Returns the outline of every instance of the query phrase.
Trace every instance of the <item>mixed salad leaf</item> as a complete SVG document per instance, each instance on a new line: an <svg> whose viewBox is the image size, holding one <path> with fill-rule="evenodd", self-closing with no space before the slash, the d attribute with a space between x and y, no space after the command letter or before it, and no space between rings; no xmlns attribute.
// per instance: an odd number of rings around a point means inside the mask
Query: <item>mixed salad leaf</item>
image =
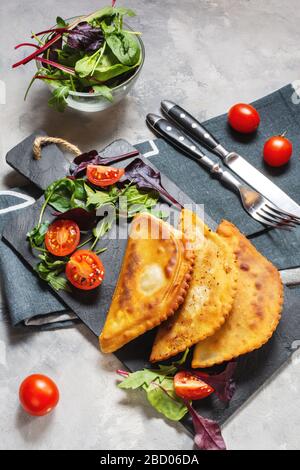
<svg viewBox="0 0 300 470"><path fill-rule="evenodd" d="M37 43L22 43L16 46L16 49L23 47L31 47L35 49L33 53L13 65L13 67L24 65L32 60L36 60L38 69L30 83L29 89L36 79L44 81L52 87L52 96L49 101L49 105L61 112L65 109L68 96L70 92L85 92L103 97L112 102L112 91L114 87L126 81L142 62L142 52L137 36L141 33L125 29L123 20L125 16L135 16L134 12L130 9L122 7L117 7L113 5L101 9L87 16L83 16L69 23L57 16L55 27L32 35Z"/></svg>
<svg viewBox="0 0 300 470"><path fill-rule="evenodd" d="M131 390L140 389L144 391L149 402L156 410L167 418L174 421L180 421L189 411L193 421L195 432L195 436L194 441L197 448L203 450L225 450L226 446L222 436L220 427L217 422L200 416L193 407L190 400L178 396L174 385L177 372L184 369L189 350L187 349L181 359L177 362L173 362L169 365L159 365L157 369L145 369L131 373L119 369L117 373L123 377L122 382L118 384L118 387L126 390L133 389ZM236 367L236 363L229 363L222 373L210 375L196 370L186 372L202 378L200 380L209 385L214 383L215 387L214 390L217 396L222 400L228 401L232 398L235 387L233 377Z"/></svg>

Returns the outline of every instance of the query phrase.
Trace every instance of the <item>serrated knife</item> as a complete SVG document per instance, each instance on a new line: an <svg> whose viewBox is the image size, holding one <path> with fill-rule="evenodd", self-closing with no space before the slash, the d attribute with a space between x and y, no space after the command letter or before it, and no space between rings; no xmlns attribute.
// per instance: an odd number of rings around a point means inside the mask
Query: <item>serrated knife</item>
<svg viewBox="0 0 300 470"><path fill-rule="evenodd" d="M161 102L161 106L164 113L177 124L195 140L206 147L223 160L224 163L236 174L253 188L279 207L284 210L296 216L300 217L300 205L298 204L274 183L263 174L238 153L227 151L209 131L204 126L185 110L171 101L165 100Z"/></svg>

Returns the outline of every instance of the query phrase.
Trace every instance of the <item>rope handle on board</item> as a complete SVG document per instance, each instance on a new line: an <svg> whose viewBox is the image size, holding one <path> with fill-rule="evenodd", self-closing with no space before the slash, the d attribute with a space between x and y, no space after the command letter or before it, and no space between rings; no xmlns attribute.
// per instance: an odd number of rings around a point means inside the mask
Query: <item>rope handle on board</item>
<svg viewBox="0 0 300 470"><path fill-rule="evenodd" d="M33 155L34 159L38 160L41 159L41 150L42 146L54 143L55 144L62 146L65 150L75 155L76 156L81 155L81 150L75 145L61 138L53 137L41 136L39 136L35 138L33 145Z"/></svg>

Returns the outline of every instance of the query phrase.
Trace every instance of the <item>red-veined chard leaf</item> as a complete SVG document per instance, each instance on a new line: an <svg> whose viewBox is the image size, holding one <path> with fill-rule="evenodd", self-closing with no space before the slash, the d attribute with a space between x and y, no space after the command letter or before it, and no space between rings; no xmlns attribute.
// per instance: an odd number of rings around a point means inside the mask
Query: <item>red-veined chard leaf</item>
<svg viewBox="0 0 300 470"><path fill-rule="evenodd" d="M129 164L125 169L125 179L136 184L140 189L152 189L158 192L162 197L178 207L182 209L182 205L163 187L161 180L161 175L159 171L156 171L151 167L138 158L137 158Z"/></svg>
<svg viewBox="0 0 300 470"><path fill-rule="evenodd" d="M236 385L233 379L234 374L236 370L237 364L236 362L230 362L222 373L217 374L213 375L209 375L203 372L194 370L192 373L209 385L214 388L216 394L221 401L225 402L229 402L232 398L234 394L236 389Z"/></svg>
<svg viewBox="0 0 300 470"><path fill-rule="evenodd" d="M68 36L67 43L69 47L87 52L91 52L95 51L100 48L104 41L104 36L101 28L93 26L87 22L81 22L72 30L68 31Z"/></svg>
<svg viewBox="0 0 300 470"><path fill-rule="evenodd" d="M74 208L62 213L60 212L55 212L54 215L59 219L63 219L72 220L78 224L80 230L84 231L91 230L95 226L96 222L96 211L88 211L82 208Z"/></svg>
<svg viewBox="0 0 300 470"><path fill-rule="evenodd" d="M122 161L135 156L139 155L139 153L136 149L131 152L127 153L110 157L104 157L95 150L82 154L76 157L75 158L72 163L70 169L72 176L77 177L81 176L86 173L86 169L89 164L100 165L110 165L113 163Z"/></svg>
<svg viewBox="0 0 300 470"><path fill-rule="evenodd" d="M222 436L221 430L219 424L212 420L203 417L199 415L188 401L184 401L191 415L194 427L195 432L194 441L196 447L200 450L226 450L226 445Z"/></svg>

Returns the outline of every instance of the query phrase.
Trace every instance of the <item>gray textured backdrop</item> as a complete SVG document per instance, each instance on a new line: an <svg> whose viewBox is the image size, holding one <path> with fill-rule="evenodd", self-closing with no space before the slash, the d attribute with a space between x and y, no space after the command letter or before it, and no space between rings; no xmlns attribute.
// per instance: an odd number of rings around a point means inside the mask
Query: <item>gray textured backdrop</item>
<svg viewBox="0 0 300 470"><path fill-rule="evenodd" d="M40 30L52 24L57 15L66 17L89 12L106 4L103 0L95 1L12 0L0 5L0 79L5 82L7 90L6 105L0 105L1 126L0 139L0 190L25 182L7 167L4 160L6 151L37 128L44 128L48 133L70 139L84 150L94 146L100 148L115 138L124 137L133 143L152 137L144 122L146 112L157 112L161 98L174 99L203 119L223 112L235 101L250 101L299 78L300 55L299 2L295 0L284 2L277 0L215 0L163 0L129 0L118 3L134 7L140 16L131 22L142 31L146 47L146 62L142 76L131 95L107 114L82 115L70 109L62 116L47 108L48 91L39 83L33 87L25 104L22 97L35 68L32 63L13 71L9 67L24 53L12 50L14 45L29 38L30 32ZM51 448L190 449L193 443L181 426L166 423L147 405L140 393L127 394L115 387L115 371L120 363L112 356L104 356L99 353L95 338L82 326L67 330L31 334L25 331L12 331L4 313L0 320L0 448ZM242 410L223 430L229 449L295 449L300 447L300 407L299 388L300 353L295 355L291 363ZM17 390L20 379L32 372L47 373L57 380L61 390L61 402L55 413L43 419L35 419L24 415L18 408Z"/></svg>

